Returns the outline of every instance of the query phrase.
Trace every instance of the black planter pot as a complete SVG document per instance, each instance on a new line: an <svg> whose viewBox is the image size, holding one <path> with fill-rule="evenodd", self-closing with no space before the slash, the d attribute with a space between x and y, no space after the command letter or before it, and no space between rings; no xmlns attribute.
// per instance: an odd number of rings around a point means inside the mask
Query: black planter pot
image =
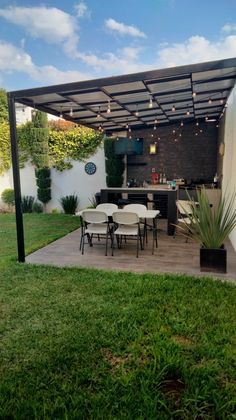
<svg viewBox="0 0 236 420"><path fill-rule="evenodd" d="M227 269L227 253L226 248L222 247L219 249L213 249L201 248L200 251L200 267L201 271L207 272L211 272L226 273Z"/></svg>

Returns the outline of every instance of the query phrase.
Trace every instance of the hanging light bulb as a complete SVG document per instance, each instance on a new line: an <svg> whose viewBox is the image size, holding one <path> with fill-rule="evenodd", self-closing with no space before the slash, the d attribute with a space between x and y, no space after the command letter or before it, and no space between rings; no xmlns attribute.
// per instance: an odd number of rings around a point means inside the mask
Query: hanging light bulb
<svg viewBox="0 0 236 420"><path fill-rule="evenodd" d="M59 118L63 118L62 109L62 107L60 107L60 113Z"/></svg>
<svg viewBox="0 0 236 420"><path fill-rule="evenodd" d="M131 127L129 127L128 131L131 132Z"/></svg>
<svg viewBox="0 0 236 420"><path fill-rule="evenodd" d="M196 126L199 126L199 123L197 119L196 124Z"/></svg>
<svg viewBox="0 0 236 420"><path fill-rule="evenodd" d="M152 132L151 135L152 138L154 136Z"/></svg>
<svg viewBox="0 0 236 420"><path fill-rule="evenodd" d="M217 123L216 128L219 128L219 124L218 125Z"/></svg>
<svg viewBox="0 0 236 420"><path fill-rule="evenodd" d="M156 120L155 118L154 124L157 124L158 122L157 118Z"/></svg>
<svg viewBox="0 0 236 420"><path fill-rule="evenodd" d="M108 102L107 113L111 113L110 100Z"/></svg>
<svg viewBox="0 0 236 420"><path fill-rule="evenodd" d="M71 118L73 115L73 108L71 106L70 111L70 113L69 114Z"/></svg>
<svg viewBox="0 0 236 420"><path fill-rule="evenodd" d="M198 133L196 131L195 136L198 136Z"/></svg>
<svg viewBox="0 0 236 420"><path fill-rule="evenodd" d="M158 129L157 128L155 124L154 126L154 130Z"/></svg>
<svg viewBox="0 0 236 420"><path fill-rule="evenodd" d="M100 105L98 108L97 118L100 118L101 117L100 112Z"/></svg>
<svg viewBox="0 0 236 420"><path fill-rule="evenodd" d="M191 115L190 114L189 108L186 113L187 116Z"/></svg>
<svg viewBox="0 0 236 420"><path fill-rule="evenodd" d="M182 128L184 124L182 120L180 125Z"/></svg>
<svg viewBox="0 0 236 420"><path fill-rule="evenodd" d="M136 107L135 116L138 117L139 113L138 109L138 105L136 105Z"/></svg>
<svg viewBox="0 0 236 420"><path fill-rule="evenodd" d="M192 97L196 97L196 92L194 91L193 90Z"/></svg>
<svg viewBox="0 0 236 420"><path fill-rule="evenodd" d="M131 139L132 138L130 134L129 139Z"/></svg>
<svg viewBox="0 0 236 420"><path fill-rule="evenodd" d="M173 105L172 108L172 112L175 112L176 110L175 105Z"/></svg>
<svg viewBox="0 0 236 420"><path fill-rule="evenodd" d="M158 140L161 140L160 136L159 138L158 136Z"/></svg>
<svg viewBox="0 0 236 420"><path fill-rule="evenodd" d="M174 128L172 132L174 135L176 131Z"/></svg>
<svg viewBox="0 0 236 420"><path fill-rule="evenodd" d="M128 121L126 124L126 129L128 129L129 128Z"/></svg>
<svg viewBox="0 0 236 420"><path fill-rule="evenodd" d="M182 137L182 135L183 134L179 133L179 137Z"/></svg>
<svg viewBox="0 0 236 420"><path fill-rule="evenodd" d="M200 133L204 132L202 131L204 130L200 129Z"/></svg>
<svg viewBox="0 0 236 420"><path fill-rule="evenodd" d="M205 121L209 120L208 119L208 114L205 118Z"/></svg>
<svg viewBox="0 0 236 420"><path fill-rule="evenodd" d="M152 108L153 107L153 103L152 96L150 96L149 104L149 108Z"/></svg>
<svg viewBox="0 0 236 420"><path fill-rule="evenodd" d="M210 98L209 97L208 103L211 104L212 103L212 99Z"/></svg>
<svg viewBox="0 0 236 420"><path fill-rule="evenodd" d="M221 97L220 102L220 104L223 105L224 103L224 101Z"/></svg>

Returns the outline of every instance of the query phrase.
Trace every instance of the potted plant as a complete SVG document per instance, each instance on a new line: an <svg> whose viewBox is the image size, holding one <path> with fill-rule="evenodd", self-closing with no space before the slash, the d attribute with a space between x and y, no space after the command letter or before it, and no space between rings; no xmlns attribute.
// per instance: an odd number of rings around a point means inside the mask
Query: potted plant
<svg viewBox="0 0 236 420"><path fill-rule="evenodd" d="M192 212L190 214L186 212L186 216L190 219L191 223L186 225L188 235L201 244L200 253L200 267L201 271L226 273L227 269L227 251L224 246L224 242L230 233L236 226L236 210L234 205L236 194L234 193L231 197L221 196L218 208L212 209L209 200L205 191L204 188L197 191L197 202L189 200Z"/></svg>

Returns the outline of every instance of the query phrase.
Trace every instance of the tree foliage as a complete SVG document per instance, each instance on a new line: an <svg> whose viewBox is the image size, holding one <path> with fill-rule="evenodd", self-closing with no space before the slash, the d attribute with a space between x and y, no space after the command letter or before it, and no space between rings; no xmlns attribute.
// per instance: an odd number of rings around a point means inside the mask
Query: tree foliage
<svg viewBox="0 0 236 420"><path fill-rule="evenodd" d="M7 95L5 90L1 88L0 89L0 123L8 121L8 110Z"/></svg>

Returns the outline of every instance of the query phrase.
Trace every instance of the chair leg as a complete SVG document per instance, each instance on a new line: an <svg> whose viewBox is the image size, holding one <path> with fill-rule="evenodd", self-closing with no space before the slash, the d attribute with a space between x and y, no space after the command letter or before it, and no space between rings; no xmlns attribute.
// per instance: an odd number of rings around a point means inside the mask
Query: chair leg
<svg viewBox="0 0 236 420"><path fill-rule="evenodd" d="M81 252L83 256L84 253L84 244L85 238L84 240L85 236L85 234L83 231L82 241L81 248L82 246Z"/></svg>
<svg viewBox="0 0 236 420"><path fill-rule="evenodd" d="M107 256L108 241L108 227L107 225L106 239L106 245L105 256Z"/></svg>
<svg viewBox="0 0 236 420"><path fill-rule="evenodd" d="M137 251L136 256L138 259L139 245L139 232L137 232Z"/></svg>

